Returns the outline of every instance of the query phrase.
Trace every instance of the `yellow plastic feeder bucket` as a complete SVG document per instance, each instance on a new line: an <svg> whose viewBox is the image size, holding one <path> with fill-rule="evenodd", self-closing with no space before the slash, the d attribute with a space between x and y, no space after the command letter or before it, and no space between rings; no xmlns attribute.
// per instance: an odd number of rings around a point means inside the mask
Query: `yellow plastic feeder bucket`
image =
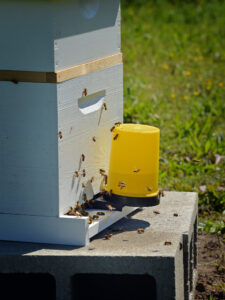
<svg viewBox="0 0 225 300"><path fill-rule="evenodd" d="M158 193L158 180L159 158L160 129L152 126L136 124L121 124L116 126L113 131L109 170L107 184L105 187L106 195L105 199L115 202L122 201L121 205L134 206L151 206L159 204Z"/></svg>

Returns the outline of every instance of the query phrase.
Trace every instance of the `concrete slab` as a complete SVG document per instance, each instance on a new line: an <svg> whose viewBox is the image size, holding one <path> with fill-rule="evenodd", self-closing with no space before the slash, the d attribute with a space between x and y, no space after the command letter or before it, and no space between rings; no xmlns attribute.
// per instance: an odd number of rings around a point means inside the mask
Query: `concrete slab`
<svg viewBox="0 0 225 300"><path fill-rule="evenodd" d="M0 242L0 273L48 273L54 275L56 282L56 292L57 300L68 299L75 299L73 286L77 282L82 286L81 279L75 276L83 273L85 280L94 273L96 279L103 274L114 274L127 276L126 281L130 280L128 275L138 276L147 275L154 279L156 292L153 298L158 300L171 299L183 300L193 297L194 280L197 264L197 250L196 246L197 236L197 197L196 193L166 192L159 206L138 210L127 217L121 220L94 237L87 247L79 247L39 244L7 242ZM113 234L109 240L103 239L108 232ZM144 233L138 235L137 228L145 228ZM90 292L86 291L82 298L76 297L76 299L84 299ZM165 245L166 240L170 241L172 245ZM125 291L122 299L126 299ZM112 284L114 279L110 277ZM174 216L175 212L179 216ZM100 299L98 294L96 298Z"/></svg>

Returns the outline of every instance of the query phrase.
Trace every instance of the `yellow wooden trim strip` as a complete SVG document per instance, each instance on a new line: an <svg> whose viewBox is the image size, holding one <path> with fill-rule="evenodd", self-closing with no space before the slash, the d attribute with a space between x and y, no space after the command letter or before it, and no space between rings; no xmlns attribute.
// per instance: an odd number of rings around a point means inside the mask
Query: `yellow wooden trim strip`
<svg viewBox="0 0 225 300"><path fill-rule="evenodd" d="M90 73L96 71L118 64L122 62L122 53L117 54L99 59L82 64L65 69L56 72L57 79L57 82L61 82Z"/></svg>
<svg viewBox="0 0 225 300"><path fill-rule="evenodd" d="M0 81L11 81L15 83L22 82L29 82L52 83L56 83L61 82L77 77L112 66L117 64L122 63L122 53L118 53L113 55L95 60L68 68L54 72L48 72L28 71L6 70L0 70Z"/></svg>

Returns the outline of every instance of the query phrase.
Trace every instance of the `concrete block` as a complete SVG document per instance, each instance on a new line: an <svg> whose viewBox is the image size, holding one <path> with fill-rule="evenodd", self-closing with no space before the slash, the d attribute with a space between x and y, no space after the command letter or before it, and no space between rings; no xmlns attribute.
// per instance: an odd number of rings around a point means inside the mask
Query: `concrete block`
<svg viewBox="0 0 225 300"><path fill-rule="evenodd" d="M8 274L50 274L55 277L56 300L73 299L105 299L108 294L107 299L115 299L115 295L120 296L124 299L140 299L143 291L149 295L149 299L166 300L172 300L193 299L194 281L197 268L197 197L196 193L166 192L159 206L138 210L127 217L121 220L94 237L87 247L78 247L40 244L5 242L0 242L0 268L1 276ZM109 240L105 240L104 236L109 233L114 234ZM146 230L141 234L137 233L138 227ZM170 241L172 245L165 245L166 240Z"/></svg>

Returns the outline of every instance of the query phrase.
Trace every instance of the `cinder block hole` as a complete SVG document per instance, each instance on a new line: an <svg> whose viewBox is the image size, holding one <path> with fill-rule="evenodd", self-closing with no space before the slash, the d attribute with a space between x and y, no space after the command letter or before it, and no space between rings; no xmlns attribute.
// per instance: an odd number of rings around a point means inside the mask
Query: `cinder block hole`
<svg viewBox="0 0 225 300"><path fill-rule="evenodd" d="M56 284L55 279L52 275L44 273L40 273L36 274L32 273L27 274L23 273L15 273L11 274L0 274L0 300L15 300L19 299L28 300L56 300Z"/></svg>
<svg viewBox="0 0 225 300"><path fill-rule="evenodd" d="M144 299L155 300L157 299L156 292L156 281L152 276L148 275L135 275L125 274L121 275L113 274L78 274L71 277L72 293L72 300L86 299L111 300L119 299L128 300L134 300Z"/></svg>

